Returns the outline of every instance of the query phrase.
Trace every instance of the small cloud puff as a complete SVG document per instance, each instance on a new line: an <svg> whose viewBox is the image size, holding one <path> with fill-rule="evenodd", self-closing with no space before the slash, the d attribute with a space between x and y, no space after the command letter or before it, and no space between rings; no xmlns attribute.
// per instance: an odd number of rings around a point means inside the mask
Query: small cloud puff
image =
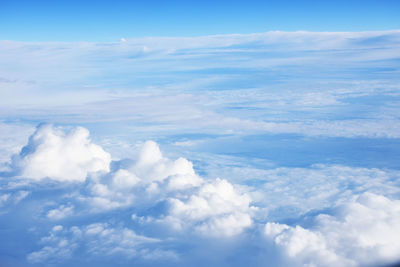
<svg viewBox="0 0 400 267"><path fill-rule="evenodd" d="M353 266L388 263L399 260L400 242L398 236L400 236L400 200L390 200L386 197L365 192L354 201L337 207L333 215L320 214L315 219L315 225L310 229L306 229L300 226L292 227L284 224L270 223L265 224L265 235L289 257L299 265L314 266Z"/></svg>
<svg viewBox="0 0 400 267"><path fill-rule="evenodd" d="M50 210L47 214L47 218L51 219L52 220L59 220L69 216L73 214L73 210L74 208L73 206L69 206L61 205L59 208Z"/></svg>
<svg viewBox="0 0 400 267"><path fill-rule="evenodd" d="M60 129L47 124L43 124L38 126L34 134L30 137L27 145L23 147L19 155L14 156L12 164L15 170L23 177L36 180L40 180L44 178L48 178L59 181L84 181L89 173L101 171L108 172L111 159L110 154L104 151L100 146L93 144L89 138L89 132L87 129L80 127L75 128L66 134Z"/></svg>

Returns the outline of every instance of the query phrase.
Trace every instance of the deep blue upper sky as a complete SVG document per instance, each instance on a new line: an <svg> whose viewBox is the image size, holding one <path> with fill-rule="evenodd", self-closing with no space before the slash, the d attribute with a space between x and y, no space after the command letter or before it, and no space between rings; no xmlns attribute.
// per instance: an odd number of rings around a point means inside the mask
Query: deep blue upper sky
<svg viewBox="0 0 400 267"><path fill-rule="evenodd" d="M299 1L259 1L255 0L247 1L123 1L91 1L64 0L58 1L0 0L0 40L37 41L116 41L123 37L128 38L148 36L194 36L216 34L266 32L271 30L294 31L300 30L315 31L355 31L400 29L400 1L392 0L352 0L318 1L309 0Z"/></svg>

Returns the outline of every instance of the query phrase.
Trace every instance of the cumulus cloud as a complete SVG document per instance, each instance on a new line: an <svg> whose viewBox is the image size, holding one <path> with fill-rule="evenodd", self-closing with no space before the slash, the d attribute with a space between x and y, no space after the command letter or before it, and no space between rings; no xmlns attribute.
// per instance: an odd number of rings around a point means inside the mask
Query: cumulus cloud
<svg viewBox="0 0 400 267"><path fill-rule="evenodd" d="M22 177L37 180L48 178L60 181L84 181L88 173L101 171L108 172L111 160L111 156L99 146L92 143L89 137L89 131L83 127L78 127L66 133L60 129L47 124L43 124L38 126L34 134L30 137L27 145L23 147L20 153L13 158L13 167L19 172Z"/></svg>
<svg viewBox="0 0 400 267"><path fill-rule="evenodd" d="M170 222L174 228L180 229L185 228L192 228L196 231L204 235L219 236L232 236L240 233L246 228L252 226L250 201L250 197L237 191L232 184L225 180L218 179L211 183L207 183L200 187L197 192L183 199L173 198L169 198L169 215L166 220Z"/></svg>
<svg viewBox="0 0 400 267"><path fill-rule="evenodd" d="M33 264L68 264L81 257L92 263L99 259L114 263L118 257L127 265L139 262L151 265L154 260L175 266L189 266L197 259L208 256L213 265L228 263L240 251L246 251L239 255L244 258L231 266L240 265L252 255L257 255L260 267L272 262L276 266L356 266L372 264L390 263L399 259L400 244L396 238L400 233L400 201L395 200L400 192L397 179L399 171L337 166L314 165L310 168L281 168L266 170L257 174L248 170L231 170L245 176L253 177L253 184L235 184L223 178L207 179L198 176L191 161L184 158L171 159L165 156L156 142L148 141L137 146L131 158L111 161L111 156L100 147L91 142L86 129L76 128L68 132L50 125L40 125L27 144L13 160L13 168L19 171L18 176L0 179L0 208L21 205L21 210L10 210L0 216L9 216L6 221L24 223L22 228L41 237L35 246L31 246L25 260ZM10 186L9 180L18 180L29 177L37 182ZM45 183L45 177L58 181L80 181L80 183ZM20 222L21 215L30 219L26 222Z"/></svg>
<svg viewBox="0 0 400 267"><path fill-rule="evenodd" d="M135 176L140 177L140 181L143 183L147 183L158 182L158 184L165 184L168 190L178 190L200 185L203 180L195 173L192 163L186 159L181 157L173 161L163 156L158 145L152 141L147 141L142 146L134 164L128 168L129 171L135 174ZM157 185L157 183L153 183L153 187Z"/></svg>
<svg viewBox="0 0 400 267"><path fill-rule="evenodd" d="M265 224L265 235L284 251L286 255L299 265L310 266L357 266L361 265L389 263L400 259L398 252L400 248L400 242L397 238L400 234L400 200L391 200L383 196L365 192L354 201L336 207L331 215L323 214L316 216L313 226L308 229L298 226L293 227L284 224L270 223Z"/></svg>
<svg viewBox="0 0 400 267"><path fill-rule="evenodd" d="M147 182L156 181L161 181L172 176L177 177L171 182L171 186L179 188L184 187L188 183L192 185L198 184L200 180L196 178L192 163L184 158L179 158L175 161L171 161L163 156L158 145L153 141L146 141L141 148L135 163L129 168L136 176L141 177L141 181ZM178 181L180 176L184 181ZM188 179L182 178L184 177L191 177Z"/></svg>
<svg viewBox="0 0 400 267"><path fill-rule="evenodd" d="M173 160L163 156L158 145L153 141L148 141L140 146L134 158L120 164L121 166L111 171L105 175L95 176L91 177L83 191L82 200L88 202L95 210L99 211L108 210L131 205L137 200L139 202L159 200L175 191L184 190L196 187L203 183L203 179L196 174L193 168L193 164L184 158L180 158Z"/></svg>
<svg viewBox="0 0 400 267"><path fill-rule="evenodd" d="M206 181L197 175L193 168L193 164L184 158L171 160L163 156L158 145L152 141L148 141L141 145L133 159L126 162L120 162L117 168L109 170L110 157L102 148L90 142L87 129L81 128L76 128L68 133L49 125L41 125L31 137L28 144L14 160L14 165L20 168L23 176L35 179L41 179L46 177L60 181L84 181L89 172L104 171L98 175L92 175L82 187L78 195L74 194L67 199L72 202L78 200L82 203L88 203L91 211L102 212L123 207L128 207L139 203L146 206L164 202L168 203L168 207L165 211L165 218L156 218L176 230L188 230L192 228L200 234L210 236L232 236L238 234L252 225L251 210L255 207L250 207L251 199L244 193L239 192L232 184L225 180ZM63 205L47 211L46 218L53 220L61 220L72 215L75 209L73 204Z"/></svg>
<svg viewBox="0 0 400 267"><path fill-rule="evenodd" d="M251 198L243 192L239 192L234 186L226 180L218 179L214 181L206 181L197 175L193 168L193 164L183 157L175 160L171 160L163 156L158 145L152 141L148 141L141 145L135 158L107 175L93 178L83 192L89 194L81 196L83 200L87 202L98 212L138 204L148 206L163 202L167 203L167 208L154 217L150 216L146 219L148 222L155 221L164 223L175 230L182 231L193 229L199 234L209 236L233 236L239 234L245 229L252 225L251 212L256 208L250 206ZM160 218L158 215L166 216Z"/></svg>

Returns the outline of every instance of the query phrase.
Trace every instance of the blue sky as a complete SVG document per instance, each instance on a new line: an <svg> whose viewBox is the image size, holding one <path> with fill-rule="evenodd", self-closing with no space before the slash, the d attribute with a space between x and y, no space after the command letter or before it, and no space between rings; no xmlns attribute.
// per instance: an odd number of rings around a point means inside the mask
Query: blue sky
<svg viewBox="0 0 400 267"><path fill-rule="evenodd" d="M217 2L188 3L69 1L0 1L0 241L0 265L15 267L58 266L299 266L383 266L400 261L400 95L400 55L399 4L395 1L339 1Z"/></svg>
<svg viewBox="0 0 400 267"><path fill-rule="evenodd" d="M3 0L0 4L0 39L26 41L116 41L123 37L128 38L148 36L194 36L216 34L263 32L274 30L289 31L305 30L312 31L347 31L390 30L400 28L398 16L400 12L400 4L394 0L374 1L370 0L360 1L312 1L179 1L30 1L15 1Z"/></svg>

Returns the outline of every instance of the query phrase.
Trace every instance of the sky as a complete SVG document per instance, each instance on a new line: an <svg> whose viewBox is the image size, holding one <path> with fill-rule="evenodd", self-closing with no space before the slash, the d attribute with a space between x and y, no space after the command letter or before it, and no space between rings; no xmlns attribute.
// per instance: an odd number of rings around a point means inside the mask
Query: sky
<svg viewBox="0 0 400 267"><path fill-rule="evenodd" d="M400 32L397 1L332 1L226 2L194 4L186 2L161 3L50 1L0 1L0 240L0 266L16 267L59 266L337 266L385 267L400 262L400 99Z"/></svg>
<svg viewBox="0 0 400 267"><path fill-rule="evenodd" d="M6 40L27 41L116 41L122 38L127 38L151 36L196 36L207 35L262 32L278 30L285 31L297 31L301 30L316 31L365 31L398 29L400 25L398 18L400 11L400 4L395 0L357 0L317 1L313 0L293 1L284 0L280 1L169 1L91 1L64 1L26 1L22 0L16 1L2 0L0 4L0 39Z"/></svg>

